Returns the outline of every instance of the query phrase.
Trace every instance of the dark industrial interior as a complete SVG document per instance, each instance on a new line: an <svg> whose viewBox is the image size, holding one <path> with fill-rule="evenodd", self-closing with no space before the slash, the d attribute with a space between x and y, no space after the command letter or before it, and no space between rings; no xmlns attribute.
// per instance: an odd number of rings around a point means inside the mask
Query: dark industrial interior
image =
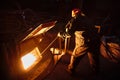
<svg viewBox="0 0 120 80"><path fill-rule="evenodd" d="M0 80L119 80L120 78L119 74L120 70L120 63L114 63L109 61L103 57L100 56L100 73L97 77L93 78L93 74L90 68L87 56L84 57L80 63L77 69L77 74L76 76L72 76L67 73L65 69L69 63L70 58L70 54L67 54L63 56L60 60L58 60L57 64L54 64L54 60L55 56L51 53L50 48L53 47L59 47L59 41L56 37L59 31L61 31L65 26L68 21L71 17L71 10L74 8L80 8L87 17L91 18L95 25L99 25L103 27L110 27L110 35L116 35L120 40L119 14L120 14L119 10L120 10L119 2L118 2L114 0L2 0L0 4L0 57ZM37 53L33 55L38 55L38 59L39 59L34 66L28 70L24 70L20 60L20 58L28 52L31 52L37 52ZM47 31L42 33L42 34L35 36L39 31L37 31L39 27L50 29ZM69 47L72 51L74 45L72 41L74 39L72 38L71 37L70 47ZM60 45L64 45L63 41ZM36 48L32 51L30 51L34 48ZM31 32L34 31L33 33Z"/></svg>

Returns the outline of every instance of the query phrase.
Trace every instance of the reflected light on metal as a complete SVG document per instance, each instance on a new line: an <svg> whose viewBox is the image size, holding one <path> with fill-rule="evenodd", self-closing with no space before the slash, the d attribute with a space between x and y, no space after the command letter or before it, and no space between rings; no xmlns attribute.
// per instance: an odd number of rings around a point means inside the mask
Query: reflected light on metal
<svg viewBox="0 0 120 80"><path fill-rule="evenodd" d="M28 68L35 62L36 58L32 53L28 53L30 54L27 54L21 58L23 65L24 69L26 70Z"/></svg>

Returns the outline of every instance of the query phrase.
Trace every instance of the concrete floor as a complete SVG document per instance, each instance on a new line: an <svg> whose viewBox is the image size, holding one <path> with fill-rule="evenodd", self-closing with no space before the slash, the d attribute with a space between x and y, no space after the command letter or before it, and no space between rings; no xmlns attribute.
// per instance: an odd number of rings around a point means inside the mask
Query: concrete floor
<svg viewBox="0 0 120 80"><path fill-rule="evenodd" d="M39 76L34 80L118 80L120 79L119 75L120 69L120 64L115 64L117 63L110 62L104 58L100 56L100 71L98 75L96 77L93 73L90 67L87 55L82 59L78 66L76 70L76 74L75 75L71 75L66 71L67 67L67 66L69 63L70 56L71 55L67 54L63 56L60 60L53 68L48 70L50 72L41 79Z"/></svg>

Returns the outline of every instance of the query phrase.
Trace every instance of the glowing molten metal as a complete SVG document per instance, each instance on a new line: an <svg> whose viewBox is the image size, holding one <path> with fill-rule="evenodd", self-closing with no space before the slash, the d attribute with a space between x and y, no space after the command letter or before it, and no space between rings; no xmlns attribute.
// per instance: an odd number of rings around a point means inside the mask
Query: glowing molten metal
<svg viewBox="0 0 120 80"><path fill-rule="evenodd" d="M30 54L27 54L21 58L24 68L25 69L29 68L34 62L35 62L36 58L32 53L28 53Z"/></svg>

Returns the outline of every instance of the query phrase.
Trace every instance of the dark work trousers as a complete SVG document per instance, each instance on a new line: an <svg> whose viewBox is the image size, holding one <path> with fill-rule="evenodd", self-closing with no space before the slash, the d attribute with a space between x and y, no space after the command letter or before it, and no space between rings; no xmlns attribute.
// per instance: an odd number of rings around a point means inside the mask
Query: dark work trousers
<svg viewBox="0 0 120 80"><path fill-rule="evenodd" d="M94 73L98 73L99 69L99 53L100 55L99 51L100 53L99 48L100 50L99 45L100 43L98 38L94 38L93 41L92 39L90 43L87 47L85 46L86 47L82 46L84 44L84 40L82 36L81 38L81 34L78 30L78 32L75 32L75 38L76 36L75 41L75 47L71 56L70 63L68 66L68 69L72 71L73 72L74 72L80 61L87 53L89 59L90 65L92 69L94 72Z"/></svg>

